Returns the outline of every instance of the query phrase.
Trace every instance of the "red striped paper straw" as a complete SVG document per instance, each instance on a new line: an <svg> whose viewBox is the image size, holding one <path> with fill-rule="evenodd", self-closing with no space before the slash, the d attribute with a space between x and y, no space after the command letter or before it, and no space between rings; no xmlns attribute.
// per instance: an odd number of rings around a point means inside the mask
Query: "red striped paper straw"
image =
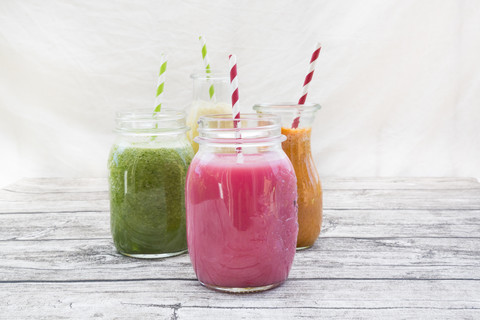
<svg viewBox="0 0 480 320"><path fill-rule="evenodd" d="M238 86L237 67L237 63L236 56L232 54L233 55L229 55L230 78L230 84L232 104L232 114L234 121L234 128L237 128L240 123L240 112L239 95Z"/></svg>
<svg viewBox="0 0 480 320"><path fill-rule="evenodd" d="M307 97L309 85L311 83L315 69L316 62L318 58L321 49L321 45L322 44L318 43L316 45L310 61L309 70L305 78L302 90L301 96L298 102L299 105L303 105L305 102ZM292 128L298 128L299 123L300 119L300 115L294 119L294 120L292 124Z"/></svg>

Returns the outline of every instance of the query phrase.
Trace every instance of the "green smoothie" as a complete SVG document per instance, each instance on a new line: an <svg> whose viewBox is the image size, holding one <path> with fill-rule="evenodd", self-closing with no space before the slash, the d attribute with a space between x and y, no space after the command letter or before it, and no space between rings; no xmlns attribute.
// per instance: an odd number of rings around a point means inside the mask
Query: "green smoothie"
<svg viewBox="0 0 480 320"><path fill-rule="evenodd" d="M114 145L111 151L108 163L109 170L111 225L111 230L115 246L120 253L128 255L167 255L187 250L185 216L185 198L184 194L186 173L194 152L188 143L174 145L156 146Z"/></svg>

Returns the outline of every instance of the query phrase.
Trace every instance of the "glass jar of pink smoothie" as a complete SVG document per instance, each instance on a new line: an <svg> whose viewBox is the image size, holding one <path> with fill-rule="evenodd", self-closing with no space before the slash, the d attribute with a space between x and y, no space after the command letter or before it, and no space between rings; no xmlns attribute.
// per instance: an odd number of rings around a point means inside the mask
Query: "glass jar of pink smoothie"
<svg viewBox="0 0 480 320"><path fill-rule="evenodd" d="M199 117L199 136L194 140L201 146L190 165L186 181L186 205L187 239L190 258L198 279L204 286L217 290L231 292L246 292L261 291L273 288L283 283L287 278L294 258L298 231L297 214L297 189L294 168L280 145L286 138L281 133L280 119L276 115L266 114L242 114L235 128L231 115L216 115Z"/></svg>

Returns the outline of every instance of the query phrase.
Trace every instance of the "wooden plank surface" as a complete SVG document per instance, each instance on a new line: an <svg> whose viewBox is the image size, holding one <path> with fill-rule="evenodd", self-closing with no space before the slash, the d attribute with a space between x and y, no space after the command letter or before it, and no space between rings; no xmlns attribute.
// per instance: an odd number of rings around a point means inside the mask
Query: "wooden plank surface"
<svg viewBox="0 0 480 320"><path fill-rule="evenodd" d="M179 319L199 318L195 311L202 310L202 314L209 318L233 309L237 315L245 316L242 310L247 309L258 318L271 314L284 318L283 312L287 309L293 318L300 318L305 315L316 318L326 310L330 316L341 318L347 311L360 310L376 311L376 317L384 319L386 315L394 315L391 311L402 313L406 310L415 311L424 311L424 315L432 315L425 310L453 310L455 315L468 315L480 309L480 299L472 299L478 292L480 285L479 281L433 281L355 280L323 280L319 282L308 279L289 281L279 288L267 292L244 295L235 295L215 292L205 289L196 281L174 280L107 282L41 283L10 283L0 284L1 289L10 293L3 298L4 311L23 317L30 315L29 310L37 310L41 314L47 314L53 317L81 316L87 318L100 317L113 318L117 317L134 318L152 317L157 315L170 317L176 312ZM21 309L17 308L18 303L25 307Z"/></svg>
<svg viewBox="0 0 480 320"><path fill-rule="evenodd" d="M325 210L322 233L316 245L310 250L298 252L288 280L283 286L268 292L245 295L221 294L201 287L197 281L187 255L151 261L126 258L115 252L110 236L107 183L105 179L23 179L0 192L0 319L75 318L248 319L252 318L281 319L303 318L366 319L480 318L480 184L473 178L323 178Z"/></svg>
<svg viewBox="0 0 480 320"><path fill-rule="evenodd" d="M480 188L479 182L475 178L443 177L394 178L390 177L355 177L351 178L341 177L322 177L322 185L324 189L442 189L461 189ZM76 193L80 191L85 192L99 192L108 190L107 179L103 178L24 178L4 188L3 191L9 191L29 193L42 193L69 192Z"/></svg>
<svg viewBox="0 0 480 320"><path fill-rule="evenodd" d="M354 209L385 210L391 209L398 210L455 210L480 209L480 184L472 178L455 180L445 178L439 179L429 179L425 178L417 180L395 179L381 179L376 185L373 179L367 179L362 188L361 179L357 178L350 182L346 179L331 179L324 179L324 209L350 210ZM96 211L108 211L109 205L106 179L80 179L75 183L71 181L63 182L65 188L61 187L63 179L54 179L56 184L46 179L36 179L31 182L24 180L3 189L0 193L0 213L38 213L61 212ZM439 190L437 183L445 187ZM47 187L42 187L42 180ZM342 181L346 186L342 188Z"/></svg>
<svg viewBox="0 0 480 320"><path fill-rule="evenodd" d="M466 189L433 190L425 189L360 189L356 190L350 189L324 189L324 207L327 211L331 209L342 210L364 209L373 210L474 210L480 208L480 188ZM22 194L15 193L11 200L7 200L9 196L3 193L0 198L0 213L38 213L92 211L109 211L108 192L104 192L52 193L40 194L42 193Z"/></svg>
<svg viewBox="0 0 480 320"><path fill-rule="evenodd" d="M291 278L305 279L312 278L330 278L375 279L379 277L391 279L480 279L480 238L386 238L382 239L321 237L313 249L297 253L290 275ZM187 255L148 262L124 257L116 253L110 239L88 240L16 241L0 241L0 251L2 255L0 262L0 281L31 281L38 279L51 281L86 280L92 281L153 278L158 279L196 279Z"/></svg>
<svg viewBox="0 0 480 320"><path fill-rule="evenodd" d="M332 237L354 237L373 238L396 237L480 237L480 210L402 210L399 214L397 210L331 210L324 210L324 216L321 236ZM73 212L60 212L44 213L40 216L36 213L17 214L17 213L0 214L0 241L11 240L44 240L67 239L85 239L110 238L110 219L108 211L93 212L89 211L77 211ZM380 222L377 215L382 215Z"/></svg>

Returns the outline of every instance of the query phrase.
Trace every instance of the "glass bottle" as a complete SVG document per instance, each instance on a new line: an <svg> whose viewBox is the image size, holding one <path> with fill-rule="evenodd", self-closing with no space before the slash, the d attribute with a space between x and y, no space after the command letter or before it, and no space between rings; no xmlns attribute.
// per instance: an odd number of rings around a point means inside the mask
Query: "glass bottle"
<svg viewBox="0 0 480 320"><path fill-rule="evenodd" d="M234 128L231 114L202 116L199 121L199 136L194 140L201 145L189 168L186 185L187 235L190 258L199 281L205 286L218 290L232 292L246 292L266 290L278 286L286 280L293 261L298 230L296 201L297 197L295 173L292 164L282 149L281 144L285 139L280 130L279 118L275 115L241 114L238 128Z"/></svg>
<svg viewBox="0 0 480 320"><path fill-rule="evenodd" d="M139 111L118 113L116 120L116 128L117 138L111 150L108 162L110 195L111 231L115 247L121 254L138 258L158 258L176 255L186 252L187 248L186 237L184 187L188 167L193 156L193 150L186 136L188 129L185 123L185 116L183 112L164 110L154 115L151 110L137 110Z"/></svg>
<svg viewBox="0 0 480 320"><path fill-rule="evenodd" d="M187 135L191 143L195 153L198 151L199 145L193 140L198 134L198 124L197 122L200 116L214 114L223 114L231 112L229 78L227 74L219 73L209 73L201 72L192 74L191 78L193 82L193 97L192 104L188 111L187 120L187 124L191 129Z"/></svg>
<svg viewBox="0 0 480 320"><path fill-rule="evenodd" d="M311 152L311 131L316 112L320 109L320 105L311 103L301 105L289 103L281 103L277 104L256 104L253 109L260 113L272 113L281 116L282 132L288 139L282 143L283 149L290 159L295 169L297 179L298 201L298 216L299 230L297 242L297 250L305 249L310 247L314 244L320 233L322 222L322 191L320 179ZM299 123L297 128L291 128L296 118Z"/></svg>

